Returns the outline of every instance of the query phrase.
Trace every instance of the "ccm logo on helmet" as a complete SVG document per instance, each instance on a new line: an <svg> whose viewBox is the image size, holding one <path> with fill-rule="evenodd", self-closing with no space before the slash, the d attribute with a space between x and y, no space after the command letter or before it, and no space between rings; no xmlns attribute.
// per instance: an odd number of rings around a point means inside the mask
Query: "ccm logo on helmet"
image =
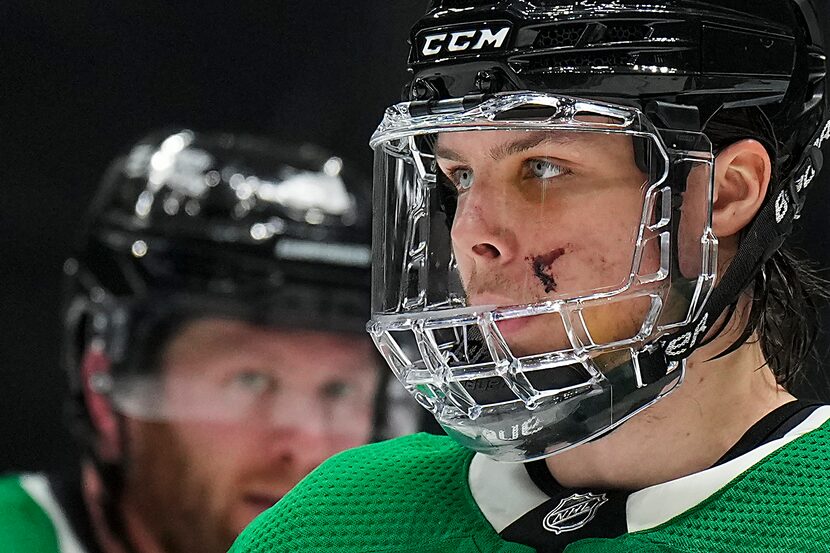
<svg viewBox="0 0 830 553"><path fill-rule="evenodd" d="M421 35L421 45L419 53L423 57L431 57L443 53L457 53L469 51L492 50L502 48L505 44L511 27L495 25L473 29L468 28L463 30L435 32Z"/></svg>

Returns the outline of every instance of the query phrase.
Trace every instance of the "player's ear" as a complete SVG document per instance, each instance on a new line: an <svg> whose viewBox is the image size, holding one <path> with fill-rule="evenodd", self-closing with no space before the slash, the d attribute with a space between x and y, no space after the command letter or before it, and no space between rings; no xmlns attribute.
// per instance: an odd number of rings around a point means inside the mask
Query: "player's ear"
<svg viewBox="0 0 830 553"><path fill-rule="evenodd" d="M84 399L92 424L96 432L98 453L104 460L116 460L120 455L120 446L118 420L113 410L110 399L99 383L105 381L109 375L111 364L101 345L93 341L84 353L81 363L81 377Z"/></svg>
<svg viewBox="0 0 830 553"><path fill-rule="evenodd" d="M768 152L757 140L745 139L734 143L723 149L717 156L715 162L713 218L712 223L714 233L719 239L735 235L747 226L760 209L766 195L771 176L771 162Z"/></svg>

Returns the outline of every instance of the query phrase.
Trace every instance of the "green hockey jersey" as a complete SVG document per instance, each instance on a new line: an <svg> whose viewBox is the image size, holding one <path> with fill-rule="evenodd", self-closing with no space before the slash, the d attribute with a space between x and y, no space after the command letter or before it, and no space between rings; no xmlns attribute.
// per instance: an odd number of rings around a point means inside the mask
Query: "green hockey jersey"
<svg viewBox="0 0 830 553"><path fill-rule="evenodd" d="M70 523L66 511L56 497L46 476L38 474L0 476L0 550L4 553L86 553L87 551Z"/></svg>
<svg viewBox="0 0 830 553"><path fill-rule="evenodd" d="M566 489L546 484L528 465L499 463L461 448L448 438L419 434L359 448L335 456L312 473L274 507L258 517L235 542L231 553L298 552L376 553L520 553L564 551L568 553L619 552L830 552L830 406L804 408L795 404L761 419L719 463L707 470L631 493L610 490Z"/></svg>

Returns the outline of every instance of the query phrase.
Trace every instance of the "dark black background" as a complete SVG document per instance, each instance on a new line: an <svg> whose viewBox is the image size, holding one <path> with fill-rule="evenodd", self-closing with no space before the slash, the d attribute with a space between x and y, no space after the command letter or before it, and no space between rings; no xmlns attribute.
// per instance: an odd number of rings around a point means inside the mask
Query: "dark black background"
<svg viewBox="0 0 830 553"><path fill-rule="evenodd" d="M404 72L408 29L425 7L425 0L351 1L294 0L217 2L182 0L139 0L92 3L85 1L62 2L42 1L0 3L0 471L51 468L71 462L75 449L61 420L65 385L58 359L60 328L58 313L61 268L79 220L107 163L148 130L176 124L199 130L215 129L270 133L288 140L315 141L371 171L371 154L366 144L385 107L398 100ZM824 217L830 191L815 185L805 219L809 230L799 237L816 258L829 262ZM817 378L820 391L827 393L826 381Z"/></svg>

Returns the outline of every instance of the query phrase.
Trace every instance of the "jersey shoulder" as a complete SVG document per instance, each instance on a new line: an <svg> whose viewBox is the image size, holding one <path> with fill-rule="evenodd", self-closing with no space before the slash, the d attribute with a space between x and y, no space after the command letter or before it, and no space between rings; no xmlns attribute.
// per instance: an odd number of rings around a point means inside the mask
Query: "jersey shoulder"
<svg viewBox="0 0 830 553"><path fill-rule="evenodd" d="M258 517L239 537L231 551L235 553L275 551L309 552L336 551L343 553L383 552L387 551L435 553L439 552L525 552L529 549L502 541L478 510L470 494L467 473L472 454L447 437L421 433L361 447L338 454L325 462L300 483L275 506Z"/></svg>
<svg viewBox="0 0 830 553"><path fill-rule="evenodd" d="M24 486L24 482L42 477L31 475L5 475L0 478L0 541L3 545L3 550L12 553L26 553L37 552L41 553L58 552L59 548L56 531L49 516L33 498Z"/></svg>
<svg viewBox="0 0 830 553"><path fill-rule="evenodd" d="M613 540L583 540L568 548L566 553L681 552L703 551L741 553L792 551L825 551L830 540L830 501L830 425L829 419L814 430L800 436L765 457L695 507L657 527L625 535ZM823 407L825 417L830 408Z"/></svg>

